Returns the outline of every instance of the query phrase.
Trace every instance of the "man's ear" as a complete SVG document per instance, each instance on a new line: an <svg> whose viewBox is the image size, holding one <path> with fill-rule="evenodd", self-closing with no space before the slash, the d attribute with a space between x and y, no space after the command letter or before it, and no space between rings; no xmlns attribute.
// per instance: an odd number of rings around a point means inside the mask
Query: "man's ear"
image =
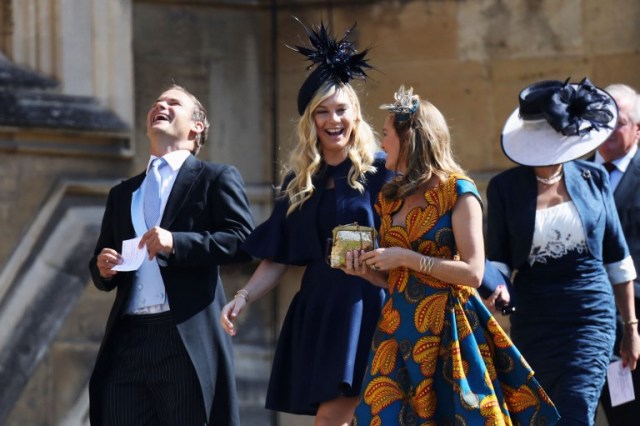
<svg viewBox="0 0 640 426"><path fill-rule="evenodd" d="M192 130L196 132L197 133L202 133L204 130L204 124L202 121L194 120L193 119L193 123Z"/></svg>

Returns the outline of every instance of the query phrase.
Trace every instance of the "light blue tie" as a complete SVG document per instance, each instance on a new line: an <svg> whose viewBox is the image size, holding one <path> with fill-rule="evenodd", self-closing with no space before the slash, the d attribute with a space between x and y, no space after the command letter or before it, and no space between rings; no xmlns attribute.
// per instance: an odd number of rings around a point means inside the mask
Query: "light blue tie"
<svg viewBox="0 0 640 426"><path fill-rule="evenodd" d="M152 162L149 170L145 179L144 197L143 204L144 219L148 229L156 226L159 218L161 199L160 195L161 177L159 170L166 162L164 159L156 158Z"/></svg>

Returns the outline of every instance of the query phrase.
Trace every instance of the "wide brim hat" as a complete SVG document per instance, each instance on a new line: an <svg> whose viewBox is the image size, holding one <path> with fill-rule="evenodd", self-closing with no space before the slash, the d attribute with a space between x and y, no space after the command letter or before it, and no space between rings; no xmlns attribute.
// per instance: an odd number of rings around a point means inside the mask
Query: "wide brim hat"
<svg viewBox="0 0 640 426"><path fill-rule="evenodd" d="M516 163L528 166L547 166L564 163L584 156L594 150L606 140L615 128L618 117L617 105L611 96L605 91L595 86L586 78L574 85L566 81L545 81L534 83L523 90L519 96L519 106L510 116L504 126L501 137L501 146L506 156Z"/></svg>

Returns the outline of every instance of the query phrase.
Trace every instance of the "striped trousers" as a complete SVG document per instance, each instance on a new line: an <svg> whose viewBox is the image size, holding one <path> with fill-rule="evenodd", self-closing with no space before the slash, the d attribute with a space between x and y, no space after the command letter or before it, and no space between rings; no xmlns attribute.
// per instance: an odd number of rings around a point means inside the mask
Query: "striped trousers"
<svg viewBox="0 0 640 426"><path fill-rule="evenodd" d="M110 426L137 426L150 425L173 426L202 426L206 424L204 403L197 375L169 311L160 314L140 315L127 315L120 319L113 334L114 340L109 370L106 374L102 405L104 414L103 423Z"/></svg>

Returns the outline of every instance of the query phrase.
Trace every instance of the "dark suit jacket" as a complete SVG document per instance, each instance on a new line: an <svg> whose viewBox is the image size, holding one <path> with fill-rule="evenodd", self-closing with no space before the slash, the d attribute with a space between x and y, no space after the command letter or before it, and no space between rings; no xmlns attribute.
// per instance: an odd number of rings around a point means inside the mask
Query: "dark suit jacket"
<svg viewBox="0 0 640 426"><path fill-rule="evenodd" d="M638 190L640 185L640 150L638 150L627 168L614 192L614 199L622 227L634 264L637 273L640 273L640 191ZM640 278L636 278L634 284L637 310L640 297Z"/></svg>
<svg viewBox="0 0 640 426"><path fill-rule="evenodd" d="M254 227L241 176L234 167L203 162L190 155L179 170L159 226L173 233L175 253L159 262L172 314L200 381L206 413L212 425L239 425L231 342L219 325L220 312L226 301L219 275L219 265L245 259L237 250ZM97 256L104 247L121 251L122 241L136 237L131 218L131 196L139 187L146 175L142 173L119 184L110 190L96 249L89 265L93 282L99 290L109 291L115 288L117 292L90 383L90 416L92 425L101 425L100 391L104 371L109 368L111 342L119 337L112 333L114 325L122 315L129 297L135 272L120 272L110 280L101 279L96 263Z"/></svg>
<svg viewBox="0 0 640 426"><path fill-rule="evenodd" d="M521 166L504 171L493 178L489 183L487 190L488 208L487 257L492 261L503 263L512 271L525 266L532 245L535 222L537 195L537 185L533 168ZM577 160L564 163L565 183L569 194L577 209L584 227L588 250L596 258L607 264L621 261L629 255L628 250L612 198L607 175L603 167L589 162Z"/></svg>
<svg viewBox="0 0 640 426"><path fill-rule="evenodd" d="M623 232L627 242L634 264L637 273L640 273L640 192L638 188L640 184L640 150L638 150L631 161L616 188L613 195ZM634 285L636 314L640 316L640 278L636 278ZM614 350L615 354L619 355L619 347L622 335L623 326L619 316Z"/></svg>

